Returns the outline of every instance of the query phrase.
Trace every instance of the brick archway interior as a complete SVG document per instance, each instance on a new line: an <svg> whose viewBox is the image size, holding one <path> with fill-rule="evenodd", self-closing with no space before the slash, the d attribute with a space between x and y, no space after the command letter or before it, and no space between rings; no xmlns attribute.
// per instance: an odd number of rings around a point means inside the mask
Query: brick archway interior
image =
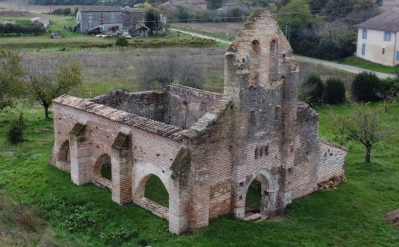
<svg viewBox="0 0 399 247"><path fill-rule="evenodd" d="M167 192L169 196L169 206L170 208L171 202L171 194L169 186L169 175L164 172L152 164L141 164L139 163L134 165L133 170L133 186L132 190L133 198L133 202L139 205L144 208L149 210L156 215L163 218L169 220L169 208L168 208L161 205L145 197L145 190L147 182L150 178L150 177L154 176L158 177L161 181Z"/></svg>
<svg viewBox="0 0 399 247"><path fill-rule="evenodd" d="M110 155L106 154L102 154L97 160L94 164L92 168L93 170L93 183L99 186L107 189L112 190L112 175L110 170L112 169L111 159ZM108 172L106 173L103 171L107 170Z"/></svg>
<svg viewBox="0 0 399 247"><path fill-rule="evenodd" d="M58 167L63 170L70 171L71 164L70 153L70 149L69 140L65 140L67 141L64 141L60 148L56 159L57 167Z"/></svg>

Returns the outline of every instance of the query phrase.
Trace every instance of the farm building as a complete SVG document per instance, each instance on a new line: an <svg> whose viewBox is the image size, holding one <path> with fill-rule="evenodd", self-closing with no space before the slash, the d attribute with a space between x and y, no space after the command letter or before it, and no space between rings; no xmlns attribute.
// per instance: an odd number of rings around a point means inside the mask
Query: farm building
<svg viewBox="0 0 399 247"><path fill-rule="evenodd" d="M76 16L77 23L77 27L76 31L80 33L85 33L89 30L101 26L102 26L106 32L109 28L113 28L117 30L127 30L131 28L136 28L139 26L144 26L144 13L145 9L141 8L125 8L109 6L82 6L78 8Z"/></svg>

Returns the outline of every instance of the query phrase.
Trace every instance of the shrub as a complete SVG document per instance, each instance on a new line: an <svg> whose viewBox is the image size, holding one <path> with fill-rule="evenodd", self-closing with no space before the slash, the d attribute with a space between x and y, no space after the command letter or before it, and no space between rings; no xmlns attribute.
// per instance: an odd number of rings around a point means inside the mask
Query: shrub
<svg viewBox="0 0 399 247"><path fill-rule="evenodd" d="M124 36L119 36L116 41L115 45L118 46L123 47L121 48L128 46L129 44L129 43L126 37Z"/></svg>
<svg viewBox="0 0 399 247"><path fill-rule="evenodd" d="M303 101L313 106L317 105L321 102L323 95L324 89L324 85L319 75L314 73L310 73L304 80L300 85L299 87L299 91L298 98Z"/></svg>
<svg viewBox="0 0 399 247"><path fill-rule="evenodd" d="M354 80L353 80L351 88L352 94L353 99L357 101L370 102L377 101L381 99L377 94L376 92L380 90L380 81L376 74L373 72L368 72L364 71L355 76Z"/></svg>
<svg viewBox="0 0 399 247"><path fill-rule="evenodd" d="M24 133L23 133L26 126L25 122L23 118L23 114L21 113L18 119L16 120L11 121L10 126L10 128L7 133L7 141L12 144L16 144L24 141Z"/></svg>
<svg viewBox="0 0 399 247"><path fill-rule="evenodd" d="M346 91L344 86L344 82L339 78L335 77L332 77L327 79L326 84L324 91L323 98L324 102L328 103L329 104L340 104L345 102L345 95Z"/></svg>

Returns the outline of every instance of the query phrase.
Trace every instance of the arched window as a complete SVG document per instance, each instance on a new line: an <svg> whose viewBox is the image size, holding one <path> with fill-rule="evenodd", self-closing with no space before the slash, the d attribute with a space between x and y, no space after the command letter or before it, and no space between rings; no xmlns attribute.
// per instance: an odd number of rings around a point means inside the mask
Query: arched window
<svg viewBox="0 0 399 247"><path fill-rule="evenodd" d="M269 146L268 145L266 146L265 147L264 149L266 150L264 151L266 156L269 155Z"/></svg>
<svg viewBox="0 0 399 247"><path fill-rule="evenodd" d="M260 55L261 51L260 44L258 40L254 40L251 44L251 48L252 48L250 56L250 83L253 84L258 84L259 82L259 77L260 59Z"/></svg>
<svg viewBox="0 0 399 247"><path fill-rule="evenodd" d="M278 75L278 71L277 50L277 43L274 39L270 44L270 48L269 59L270 60L269 65L269 80L276 80Z"/></svg>

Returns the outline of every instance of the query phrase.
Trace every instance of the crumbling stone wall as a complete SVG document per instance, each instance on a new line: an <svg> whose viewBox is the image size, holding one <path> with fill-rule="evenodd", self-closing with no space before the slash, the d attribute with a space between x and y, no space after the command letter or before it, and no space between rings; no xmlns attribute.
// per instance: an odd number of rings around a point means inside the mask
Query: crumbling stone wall
<svg viewBox="0 0 399 247"><path fill-rule="evenodd" d="M55 143L50 163L63 170L70 171L73 182L79 185L90 182L112 191L112 199L119 204L133 202L168 220L170 231L177 234L207 226L210 218L229 213L235 213L237 217L246 218L245 201L248 189L254 181L262 196L259 209L263 219L284 213L286 205L293 200L309 194L318 188L317 184L337 176L344 177L345 148L318 138L319 115L306 104L297 101L298 79L299 68L293 57L291 47L268 10L256 10L225 54L224 95L172 84L167 91L160 93L154 91L139 93L127 93L120 90L89 100L64 95L54 100ZM169 194L169 208L164 207L144 197L146 181L153 175L160 177ZM101 166L100 157L109 156L111 161L112 182L100 176Z"/></svg>
<svg viewBox="0 0 399 247"><path fill-rule="evenodd" d="M321 145L319 153L320 159L318 165L318 176L317 183L325 182L334 177L345 177L345 158L346 154L349 150L346 148L336 144L327 141L322 139L319 139Z"/></svg>
<svg viewBox="0 0 399 247"><path fill-rule="evenodd" d="M192 88L184 86L173 84L170 88L168 92L168 108L164 121L166 123L183 128L189 128L201 118L210 108L216 101L221 99L223 95Z"/></svg>
<svg viewBox="0 0 399 247"><path fill-rule="evenodd" d="M96 103L105 105L119 110L124 111L157 121L163 122L164 120L165 113L167 110L165 103L167 102L167 98L165 93L159 93L155 91L151 91L135 93L126 92L121 90L116 90L104 95L98 96L90 100Z"/></svg>

